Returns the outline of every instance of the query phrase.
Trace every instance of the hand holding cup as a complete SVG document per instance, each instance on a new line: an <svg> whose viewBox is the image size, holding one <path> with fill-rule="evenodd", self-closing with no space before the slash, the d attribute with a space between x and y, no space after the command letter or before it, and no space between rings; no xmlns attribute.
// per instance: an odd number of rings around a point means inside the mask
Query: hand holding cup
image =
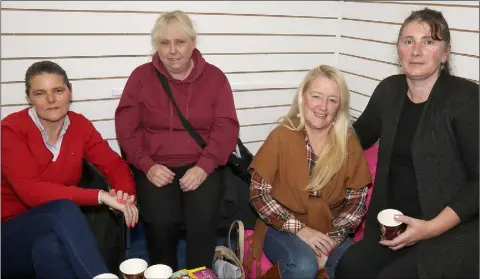
<svg viewBox="0 0 480 279"><path fill-rule="evenodd" d="M404 228L403 223L395 220L395 215L403 215L403 213L397 210L393 209L385 209L378 213L377 218L379 224L381 236L381 240L392 240L400 234Z"/></svg>

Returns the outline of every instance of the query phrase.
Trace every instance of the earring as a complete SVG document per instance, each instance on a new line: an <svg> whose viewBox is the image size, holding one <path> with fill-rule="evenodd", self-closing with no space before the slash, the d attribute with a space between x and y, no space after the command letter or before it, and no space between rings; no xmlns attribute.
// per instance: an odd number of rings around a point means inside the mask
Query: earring
<svg viewBox="0 0 480 279"><path fill-rule="evenodd" d="M398 67L401 68L402 66L401 62L399 60L398 62Z"/></svg>
<svg viewBox="0 0 480 279"><path fill-rule="evenodd" d="M445 63L441 63L440 68L442 71L444 69L445 65Z"/></svg>
<svg viewBox="0 0 480 279"><path fill-rule="evenodd" d="M299 113L296 115L298 119L299 117L300 119L300 113Z"/></svg>

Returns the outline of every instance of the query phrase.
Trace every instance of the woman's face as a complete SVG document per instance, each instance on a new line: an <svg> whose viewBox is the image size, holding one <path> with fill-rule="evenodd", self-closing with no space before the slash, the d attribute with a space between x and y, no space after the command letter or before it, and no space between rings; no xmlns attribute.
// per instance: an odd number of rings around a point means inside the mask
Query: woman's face
<svg viewBox="0 0 480 279"><path fill-rule="evenodd" d="M58 122L64 119L69 110L69 103L71 99L71 91L64 82L63 76L56 74L43 73L35 76L29 80L30 88L28 96L29 101L35 109L40 119L40 120L51 123Z"/></svg>
<svg viewBox="0 0 480 279"><path fill-rule="evenodd" d="M446 63L448 56L448 49L445 42L443 41L434 40L431 36L431 31L429 25L423 22L415 21L407 24L404 28L397 46L400 62L404 68L404 72L408 78L413 79L422 80L426 79L434 74L438 74L440 69L441 63Z"/></svg>
<svg viewBox="0 0 480 279"><path fill-rule="evenodd" d="M193 52L195 48L195 41L189 38L179 25L172 24L174 25L167 26L163 35L163 39L160 39L157 43L157 47L159 56L161 61L169 73L178 74L184 73L189 67L189 62L191 58Z"/></svg>
<svg viewBox="0 0 480 279"><path fill-rule="evenodd" d="M310 129L319 130L328 129L335 119L340 106L340 89L336 82L325 77L317 77L310 85L304 93L304 111L306 124Z"/></svg>

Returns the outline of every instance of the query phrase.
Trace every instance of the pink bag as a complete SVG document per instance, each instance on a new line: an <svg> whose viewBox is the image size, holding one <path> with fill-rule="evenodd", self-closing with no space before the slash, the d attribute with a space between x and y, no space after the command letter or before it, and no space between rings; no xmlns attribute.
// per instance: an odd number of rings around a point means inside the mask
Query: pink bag
<svg viewBox="0 0 480 279"><path fill-rule="evenodd" d="M247 252L251 244L252 240L252 236L254 232L253 230L245 230L244 254L244 258L247 258ZM270 269L273 265L268 259L264 253L262 251L261 264L260 262L261 268L261 273L262 275ZM256 270L257 264L253 263L250 270L249 269L247 274L247 267L244 267L245 271L245 279L255 279L256 277Z"/></svg>
<svg viewBox="0 0 480 279"><path fill-rule="evenodd" d="M378 143L377 143L365 151L365 156L372 178L372 183L368 188L366 204L367 209L368 209L373 190L373 186L376 173L377 164L378 150ZM357 242L364 238L363 237L365 225L365 217L364 219L359 226L354 235L353 241Z"/></svg>

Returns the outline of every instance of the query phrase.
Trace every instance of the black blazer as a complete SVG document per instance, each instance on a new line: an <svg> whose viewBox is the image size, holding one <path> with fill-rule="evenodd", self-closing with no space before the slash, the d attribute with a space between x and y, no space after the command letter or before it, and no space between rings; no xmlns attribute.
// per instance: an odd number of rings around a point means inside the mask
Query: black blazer
<svg viewBox="0 0 480 279"><path fill-rule="evenodd" d="M423 110L411 148L416 175L423 220L429 220L437 216L446 206L450 206L460 217L461 224L440 236L417 243L417 260L420 278L478 278L479 248L478 230L479 196L479 85L465 79L445 74L441 74L434 86ZM386 207L387 187L391 155L399 119L408 88L405 75L394 75L385 79L378 84L364 112L353 125L363 147L368 148L379 140L378 164L373 194L367 216L364 240L376 242L380 240L376 219L377 213Z"/></svg>

